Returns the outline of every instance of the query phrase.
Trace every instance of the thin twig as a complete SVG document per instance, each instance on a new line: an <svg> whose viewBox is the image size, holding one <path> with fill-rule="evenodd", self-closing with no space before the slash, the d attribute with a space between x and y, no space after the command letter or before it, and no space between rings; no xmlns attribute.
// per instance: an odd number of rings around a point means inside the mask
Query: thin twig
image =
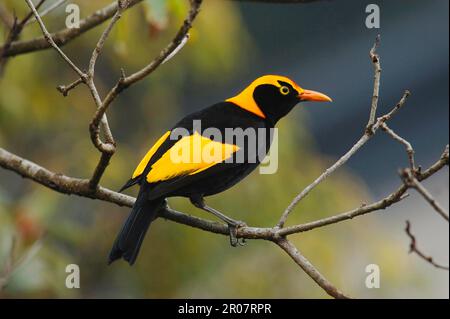
<svg viewBox="0 0 450 319"><path fill-rule="evenodd" d="M352 210L314 221L302 224L292 226L280 229L278 233L281 236L285 236L301 232L309 231L318 228L348 220L373 212L387 208L394 204L399 202L405 198L409 186L402 184L396 190L380 200L368 205L366 204ZM448 165L449 161L447 147L440 158L436 162L423 172L417 174L418 181L423 181L436 173Z"/></svg>
<svg viewBox="0 0 450 319"><path fill-rule="evenodd" d="M6 263L5 263L3 271L0 277L0 291L4 289L7 285L11 278L14 274L21 266L25 264L31 259L38 253L42 246L42 238L37 239L29 249L25 251L16 261L14 257L15 253L15 249L17 241L15 237L13 237L12 240L10 251L8 255Z"/></svg>
<svg viewBox="0 0 450 319"><path fill-rule="evenodd" d="M379 97L381 70L380 58L376 51L380 43L380 35L378 35L372 48L369 53L370 58L372 62L374 69L374 83L373 90L369 120L367 126L368 129L372 129L371 128L375 122L379 98Z"/></svg>
<svg viewBox="0 0 450 319"><path fill-rule="evenodd" d="M77 73L80 78L85 79L86 79L86 74L75 65L71 60L58 46L53 39L52 35L50 34L44 24L31 0L25 0L27 4L30 8L36 19L37 20L46 40L58 53L69 66Z"/></svg>
<svg viewBox="0 0 450 319"><path fill-rule="evenodd" d="M324 171L319 177L310 184L300 193L296 196L283 213L277 225L278 228L283 228L286 221L289 215L300 201L306 197L314 188L322 182L339 168L345 164L359 149L367 143L382 124L386 121L392 118L401 107L405 104L406 100L410 93L406 91L400 100L392 110L388 113L378 118L369 131L366 129L362 137L353 145L349 151L348 151L331 166Z"/></svg>
<svg viewBox="0 0 450 319"><path fill-rule="evenodd" d="M98 26L112 17L117 12L117 3L116 1L97 11L84 19L80 20L80 28L66 28L51 34L51 36L56 44L61 47L85 33ZM5 55L9 57L32 52L48 49L52 47L45 37L39 37L39 38L23 41L14 41L8 49L9 50L5 50ZM129 4L128 8L130 8L143 1L144 0L129 0ZM4 47L3 45L0 49L0 53Z"/></svg>
<svg viewBox="0 0 450 319"><path fill-rule="evenodd" d="M404 182L408 187L413 188L432 206L437 213L441 216L449 223L449 214L444 208L431 194L417 179L414 174L414 172L410 169L405 169L401 172L401 176Z"/></svg>
<svg viewBox="0 0 450 319"><path fill-rule="evenodd" d="M118 0L117 6L117 10L116 12L110 21L107 27L102 34L97 43L97 44L92 53L89 65L88 74L90 78L94 78L95 69L95 65L98 58L103 49L105 43L114 26L122 16L123 11L127 9L128 4L128 0Z"/></svg>
<svg viewBox="0 0 450 319"><path fill-rule="evenodd" d="M67 86L65 85L61 85L57 87L57 89L62 95L66 97L71 90L77 87L81 84L85 82L84 81L82 78L79 78Z"/></svg>
<svg viewBox="0 0 450 319"><path fill-rule="evenodd" d="M68 1L66 0L58 0L58 1L54 3L47 8L38 13L39 14L41 18L52 12L58 8L66 2ZM34 17L33 17L25 24L27 25L36 22L36 18Z"/></svg>
<svg viewBox="0 0 450 319"><path fill-rule="evenodd" d="M26 24L33 15L31 10L19 23L16 17L13 17L11 28L4 45L0 50L0 74L1 76L4 72L8 58L6 54L13 42L17 40L20 36ZM42 6L46 0L40 0L36 7L38 8Z"/></svg>
<svg viewBox="0 0 450 319"><path fill-rule="evenodd" d="M127 77L123 70L120 78L116 85L112 88L103 101L97 102L98 108L89 126L91 139L93 143L98 149L102 151L102 155L91 179L90 187L95 188L98 184L109 162L111 157L115 150L106 148L112 146L101 142L99 124L111 104L120 93L127 88L150 75L161 65L176 54L186 42L185 40L194 20L199 12L202 0L191 0L191 7L187 17L178 32L170 43L148 65L135 73ZM91 60L89 73L93 74L93 70L97 56L97 52L100 52L106 38L112 27L115 22L113 17L110 27L106 29L95 50ZM119 13L116 19L120 17Z"/></svg>
<svg viewBox="0 0 450 319"><path fill-rule="evenodd" d="M411 170L416 171L415 161L414 154L415 152L410 142L400 136L393 130L392 130L385 122L381 124L381 129L389 135L395 140L404 145L405 146Z"/></svg>
<svg viewBox="0 0 450 319"><path fill-rule="evenodd" d="M449 268L450 267L441 265L435 262L432 257L425 254L417 247L417 241L415 237L412 233L410 228L411 228L410 222L407 219L406 224L405 231L408 236L410 239L410 248L409 252L411 253L413 252L415 253L421 258L438 269L449 270Z"/></svg>
<svg viewBox="0 0 450 319"><path fill-rule="evenodd" d="M310 277L326 292L331 296L337 299L348 299L349 297L344 294L340 291L331 283L310 263L298 250L291 242L284 238L279 239L274 242L287 253L305 272Z"/></svg>
<svg viewBox="0 0 450 319"><path fill-rule="evenodd" d="M370 51L369 55L374 66L374 86L370 112L370 117L365 132L361 138L352 146L350 150L346 153L336 162L324 172L314 181L310 184L300 193L293 199L282 215L277 225L279 228L283 228L289 215L301 200L307 196L312 190L335 171L346 163L372 136L381 124L388 119L379 118L376 123L375 120L378 105L380 80L381 69L379 56L376 52L380 42L380 38L379 34L376 38L375 43ZM397 105L404 105L403 97ZM389 113L391 113L397 108L395 108ZM388 114L384 116L390 115Z"/></svg>

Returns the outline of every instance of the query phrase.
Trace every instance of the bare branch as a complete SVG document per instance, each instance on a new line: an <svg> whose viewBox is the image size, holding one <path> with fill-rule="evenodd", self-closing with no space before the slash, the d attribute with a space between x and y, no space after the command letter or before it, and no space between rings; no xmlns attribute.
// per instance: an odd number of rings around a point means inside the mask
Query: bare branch
<svg viewBox="0 0 450 319"><path fill-rule="evenodd" d="M99 10L98 10L86 18L80 21L80 28L67 28L51 34L52 38L56 44L61 47L83 34L110 19L117 11L117 2L115 2L110 4ZM47 49L52 47L45 37L40 37L35 39L24 41L19 41L13 42L7 50L3 50L8 57ZM144 0L129 0L129 4L128 8L130 8L143 1ZM4 46L0 48L0 52L6 47Z"/></svg>
<svg viewBox="0 0 450 319"><path fill-rule="evenodd" d="M406 186L416 189L419 194L421 194L424 199L433 207L436 212L440 215L448 222L449 220L449 215L447 211L443 207L431 194L417 179L414 174L414 172L409 169L405 169L401 172L401 176Z"/></svg>
<svg viewBox="0 0 450 319"><path fill-rule="evenodd" d="M374 69L374 86L373 90L369 120L367 126L369 130L375 122L378 104L380 83L381 69L380 58L376 51L380 43L380 35L378 35L372 48L369 53L370 58L372 62Z"/></svg>
<svg viewBox="0 0 450 319"><path fill-rule="evenodd" d="M66 97L71 90L77 87L81 84L85 82L84 81L82 78L78 78L77 80L66 86L65 85L61 85L57 87L57 89L62 95Z"/></svg>
<svg viewBox="0 0 450 319"><path fill-rule="evenodd" d="M332 284L311 264L298 250L291 242L284 238L280 238L274 242L287 253L305 272L307 274L326 292L331 296L338 299L348 299L349 297L344 294L340 291Z"/></svg>
<svg viewBox="0 0 450 319"><path fill-rule="evenodd" d="M89 180L69 177L62 174L53 172L39 165L0 148L0 166L5 169L13 171L25 178L29 178L36 182L57 192L70 195L71 194L113 203L122 206L132 207L135 200L134 198L108 189L101 186L94 190L89 187ZM340 214L313 222L284 228L283 229L246 227L239 228L237 236L240 238L274 240L278 237L306 231L347 220L371 212L388 207L384 202L391 200L395 203L404 198L403 194L407 191L407 185L402 185L398 190L394 192L386 198L371 205L366 205L352 211ZM230 235L226 225L201 219L181 213L176 212L168 207L162 214L163 217L176 222L204 230L225 235ZM448 164L448 157L440 159L418 177L420 181L430 177L439 171Z"/></svg>
<svg viewBox="0 0 450 319"><path fill-rule="evenodd" d="M52 172L30 161L29 161L0 148L0 166L4 168L15 172L26 178L29 178L42 185L64 194L73 194L85 197L114 203L120 206L132 207L134 203L135 198L115 192L100 186L93 190L89 185L89 180L69 177L61 174ZM262 239L276 242L279 245L278 241L288 235L307 231L346 220L385 208L405 198L405 193L407 189L407 185L402 185L398 190L390 195L386 198L371 205L366 205L352 211L305 224L298 225L280 229L277 227L270 228L248 227L243 227L238 229L237 234L237 238L256 239ZM210 232L227 236L229 232L226 225L192 216L176 211L167 206L160 212L160 216L175 222ZM448 165L448 147L441 158L428 169L418 176L419 181L425 179L433 175L447 165ZM321 279L317 274L306 272L315 280ZM295 259L298 262L303 262Z"/></svg>
<svg viewBox="0 0 450 319"><path fill-rule="evenodd" d="M369 205L362 205L362 206L346 212L311 222L303 224L288 227L280 229L278 233L281 236L285 236L301 232L305 232L317 228L333 224L347 220L373 212L387 208L394 204L399 202L405 198L408 187L404 183L393 192L384 198ZM421 181L428 178L449 164L448 152L447 148L439 160L422 173L418 173L417 178Z"/></svg>
<svg viewBox="0 0 450 319"><path fill-rule="evenodd" d="M417 242L415 237L411 232L410 228L410 223L407 219L406 224L405 231L408 236L410 239L410 253L414 252L415 253L421 258L435 267L441 269L449 271L449 266L444 266L436 263L431 256L428 256L421 251L417 246Z"/></svg>
<svg viewBox="0 0 450 319"><path fill-rule="evenodd" d="M2 271L0 275L0 291L2 291L7 285L12 274L13 270L14 256L16 245L16 238L14 235L11 240L11 244L10 248L5 260Z"/></svg>
<svg viewBox="0 0 450 319"><path fill-rule="evenodd" d="M122 75L115 87L111 89L105 98L102 103L102 107L98 109L91 123L93 134L95 139L98 134L95 130L98 125L99 121L110 105L118 95L125 89L148 76L153 72L175 52L179 50L179 47L183 45L185 41L184 41L192 25L192 24L199 12L202 1L200 0L191 0L191 8L183 24L174 38L168 45L168 46L161 51L158 56L153 59L146 67L129 76L124 75L126 74L122 70Z"/></svg>
<svg viewBox="0 0 450 319"><path fill-rule="evenodd" d="M392 117L404 104L409 94L408 90L405 92L402 98L396 106L388 113L375 121L376 112L378 105L381 68L379 56L375 53L380 41L380 36L377 36L375 43L371 50L369 55L374 66L374 87L370 112L370 118L363 136L352 146L350 150L346 153L336 162L318 177L314 182L310 184L300 193L296 196L283 213L277 225L281 229L284 225L289 215L300 201L304 198L318 185L335 171L346 163L373 135L380 126L383 123Z"/></svg>
<svg viewBox="0 0 450 319"><path fill-rule="evenodd" d="M418 176L418 180L421 181L428 178L429 177L438 171L442 168L441 164L443 163L443 165L448 166L449 164L449 145L446 145L446 146L439 160L439 161L434 164L427 170L423 172Z"/></svg>
<svg viewBox="0 0 450 319"><path fill-rule="evenodd" d="M127 8L128 4L128 0L118 0L117 5L117 10L116 12L110 21L108 27L104 31L101 36L91 56L88 72L89 77L92 78L94 77L95 69L95 65L98 58L110 33L117 22L120 19L123 12Z"/></svg>
<svg viewBox="0 0 450 319"><path fill-rule="evenodd" d="M370 130L366 129L364 134L351 148L348 152L343 155L340 159L327 169L312 183L307 186L302 192L298 194L285 210L280 219L277 225L280 229L283 227L289 215L300 201L304 198L318 185L322 182L339 168L345 164L359 149L367 143L382 124L386 121L392 118L401 107L405 104L406 100L410 93L406 91L401 99L391 111L385 115L381 116L377 120L372 126Z"/></svg>
<svg viewBox="0 0 450 319"><path fill-rule="evenodd" d="M6 54L13 42L17 40L20 36L26 24L33 15L31 10L19 23L16 17L13 17L12 25L11 26L10 31L5 42L4 46L0 48L0 75L2 75L6 66L8 59ZM47 0L40 0L36 7L39 8ZM0 7L0 11L5 9L4 7Z"/></svg>
<svg viewBox="0 0 450 319"><path fill-rule="evenodd" d="M86 78L86 74L77 67L71 60L58 46L53 39L52 35L49 33L44 24L31 0L25 0L27 4L30 8L36 19L37 20L46 40L58 53L69 66L77 73L80 78L84 79Z"/></svg>
<svg viewBox="0 0 450 319"><path fill-rule="evenodd" d="M13 235L10 251L8 255L2 272L0 275L0 291L4 289L7 285L13 275L21 266L25 264L36 255L42 246L42 238L37 239L30 248L26 251L16 260L14 256L15 254L15 249L17 241Z"/></svg>
<svg viewBox="0 0 450 319"><path fill-rule="evenodd" d="M193 22L199 13L202 0L190 0L191 6L188 16L170 44L160 52L158 56L151 61L147 66L133 74L125 78L123 82L123 88L127 87L141 80L153 72L174 52L181 46L182 46L187 35L191 27Z"/></svg>
<svg viewBox="0 0 450 319"><path fill-rule="evenodd" d="M52 12L58 8L66 2L68 1L66 0L58 0L47 8L38 13L39 14L41 18ZM37 21L35 17L34 16L25 24L27 25L33 23Z"/></svg>
<svg viewBox="0 0 450 319"><path fill-rule="evenodd" d="M112 88L103 101L99 101L98 93L94 98L96 99L98 108L90 124L90 133L91 139L94 144L103 154L91 180L91 187L96 187L108 164L111 157L116 149L110 147L113 143L106 145L101 142L99 135L100 133L99 124L108 108L115 99L122 91L153 73L158 67L176 54L186 42L187 36L192 24L199 12L202 0L191 0L191 8L186 19L178 32L166 48L161 51L159 55L155 58L145 67L139 71L127 77L123 71L118 83ZM95 62L100 51L113 25L120 17L119 10L117 14L103 34L92 56L89 71L92 79L94 72ZM92 86L91 90L95 92L95 87L91 79L89 85Z"/></svg>
<svg viewBox="0 0 450 319"><path fill-rule="evenodd" d="M116 192L100 186L95 189L90 188L88 179L82 179L70 177L62 174L53 172L35 163L20 157L5 150L0 147L0 166L8 170L15 172L25 178L28 178L42 185L62 194L73 195L110 202L121 206L132 207L135 201L135 198ZM211 232L225 235L229 235L228 227L226 225L202 219L177 212L167 207L161 214L162 217L189 226ZM245 227L238 230L238 237L242 238L257 239L265 239L269 240L273 238L275 233L271 228L261 228Z"/></svg>
<svg viewBox="0 0 450 319"><path fill-rule="evenodd" d="M390 128L388 126L385 122L381 124L381 129L389 135L395 140L404 145L406 149L407 154L411 170L416 171L415 161L414 154L415 152L410 142L403 138L397 134Z"/></svg>

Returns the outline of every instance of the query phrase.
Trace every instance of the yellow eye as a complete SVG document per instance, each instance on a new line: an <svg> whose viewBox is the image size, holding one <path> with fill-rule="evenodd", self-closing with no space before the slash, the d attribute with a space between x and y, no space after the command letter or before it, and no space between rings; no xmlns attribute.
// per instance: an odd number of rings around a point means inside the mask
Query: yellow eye
<svg viewBox="0 0 450 319"><path fill-rule="evenodd" d="M288 95L290 93L290 89L286 86L282 86L281 88L280 86L280 93L283 95Z"/></svg>

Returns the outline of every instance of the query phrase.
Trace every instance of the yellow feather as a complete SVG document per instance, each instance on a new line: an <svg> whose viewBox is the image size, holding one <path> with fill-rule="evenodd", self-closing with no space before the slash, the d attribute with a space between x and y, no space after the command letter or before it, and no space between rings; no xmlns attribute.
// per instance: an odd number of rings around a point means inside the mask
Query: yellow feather
<svg viewBox="0 0 450 319"><path fill-rule="evenodd" d="M224 144L220 142L213 141L210 139L202 136L195 131L193 135L184 137L174 144L170 150L166 152L163 156L152 165L152 168L146 178L149 183L153 183L166 180L183 175L191 175L196 174L224 161L232 156L233 153L240 149L238 146L231 144Z"/></svg>
<svg viewBox="0 0 450 319"><path fill-rule="evenodd" d="M145 168L150 160L154 154L171 133L171 131L168 131L154 144L146 154L137 167L134 172L132 176L133 179L140 175L144 172Z"/></svg>

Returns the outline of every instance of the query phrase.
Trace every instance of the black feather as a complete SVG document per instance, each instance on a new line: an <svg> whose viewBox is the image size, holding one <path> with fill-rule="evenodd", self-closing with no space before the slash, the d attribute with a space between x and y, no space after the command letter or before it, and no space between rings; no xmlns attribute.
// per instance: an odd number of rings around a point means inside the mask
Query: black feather
<svg viewBox="0 0 450 319"><path fill-rule="evenodd" d="M122 258L128 262L131 266L135 262L141 246L146 233L151 223L156 217L165 199L148 200L148 192L146 187L142 187L137 199L130 214L124 224L114 243L114 244L109 256L108 264L110 264L116 260Z"/></svg>
<svg viewBox="0 0 450 319"><path fill-rule="evenodd" d="M120 193L124 190L140 182L140 177L143 175L140 175L127 181L118 191Z"/></svg>

